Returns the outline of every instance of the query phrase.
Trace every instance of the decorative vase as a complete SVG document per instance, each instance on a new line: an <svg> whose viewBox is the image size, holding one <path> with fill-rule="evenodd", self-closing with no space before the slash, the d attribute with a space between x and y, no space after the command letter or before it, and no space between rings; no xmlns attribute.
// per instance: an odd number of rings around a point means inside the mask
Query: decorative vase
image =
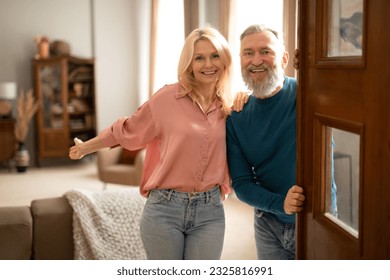
<svg viewBox="0 0 390 280"><path fill-rule="evenodd" d="M19 172L26 172L30 162L30 156L28 151L26 148L24 143L22 142L18 142L18 148L16 152L15 161L15 165L18 173Z"/></svg>
<svg viewBox="0 0 390 280"><path fill-rule="evenodd" d="M38 52L39 58L45 58L49 57L49 42L47 41L41 41L38 45Z"/></svg>

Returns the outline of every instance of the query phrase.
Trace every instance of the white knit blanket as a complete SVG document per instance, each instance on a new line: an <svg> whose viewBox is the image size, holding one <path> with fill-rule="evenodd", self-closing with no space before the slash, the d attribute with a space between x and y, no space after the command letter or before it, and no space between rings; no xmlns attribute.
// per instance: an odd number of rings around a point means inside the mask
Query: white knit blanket
<svg viewBox="0 0 390 280"><path fill-rule="evenodd" d="M139 228L142 211L146 200L139 193L138 188L130 188L123 190L114 190L92 191L77 189L68 191L65 195L74 211L73 216L73 230L75 259L100 260L117 260L128 259L139 260L146 259L144 248L140 236L140 232Z"/></svg>

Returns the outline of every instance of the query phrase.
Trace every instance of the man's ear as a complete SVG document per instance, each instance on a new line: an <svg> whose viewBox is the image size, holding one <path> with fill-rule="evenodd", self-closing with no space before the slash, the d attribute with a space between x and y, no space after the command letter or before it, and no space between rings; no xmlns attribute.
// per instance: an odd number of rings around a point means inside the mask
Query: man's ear
<svg viewBox="0 0 390 280"><path fill-rule="evenodd" d="M287 51L285 51L282 58L282 68L285 69L288 63L289 59L289 55Z"/></svg>

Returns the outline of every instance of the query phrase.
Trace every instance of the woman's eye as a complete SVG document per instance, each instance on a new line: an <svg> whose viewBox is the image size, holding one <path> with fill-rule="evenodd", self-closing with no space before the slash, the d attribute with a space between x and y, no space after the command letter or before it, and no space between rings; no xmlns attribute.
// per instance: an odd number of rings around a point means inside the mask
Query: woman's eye
<svg viewBox="0 0 390 280"><path fill-rule="evenodd" d="M216 59L220 57L218 53L214 53L216 54L212 54L211 57L212 59Z"/></svg>

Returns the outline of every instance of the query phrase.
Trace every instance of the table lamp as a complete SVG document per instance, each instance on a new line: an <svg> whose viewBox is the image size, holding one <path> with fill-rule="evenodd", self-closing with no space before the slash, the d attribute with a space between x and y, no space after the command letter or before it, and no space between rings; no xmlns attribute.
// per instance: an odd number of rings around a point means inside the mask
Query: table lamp
<svg viewBox="0 0 390 280"><path fill-rule="evenodd" d="M0 119L12 118L12 101L16 99L17 94L17 90L16 83L12 82L0 82Z"/></svg>

